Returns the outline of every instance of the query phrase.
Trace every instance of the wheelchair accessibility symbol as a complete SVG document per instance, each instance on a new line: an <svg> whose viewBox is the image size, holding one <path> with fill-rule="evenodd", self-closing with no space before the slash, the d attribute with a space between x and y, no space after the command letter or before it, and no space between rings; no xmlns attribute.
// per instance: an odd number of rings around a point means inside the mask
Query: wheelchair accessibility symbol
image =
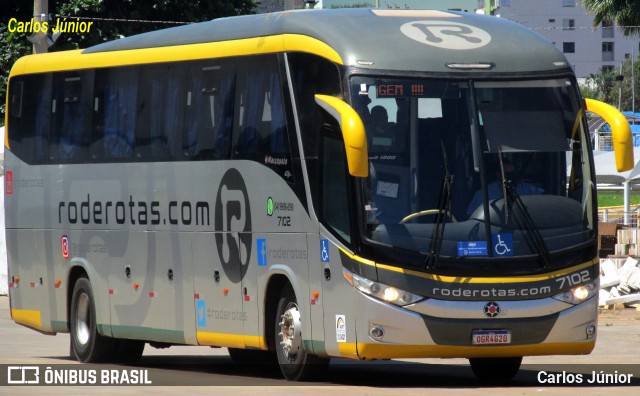
<svg viewBox="0 0 640 396"><path fill-rule="evenodd" d="M496 234L492 234L492 239L493 253L498 256L513 256L513 239L511 233L500 233Z"/></svg>
<svg viewBox="0 0 640 396"><path fill-rule="evenodd" d="M330 262L329 246L329 242L325 239L320 239L320 244L321 262Z"/></svg>

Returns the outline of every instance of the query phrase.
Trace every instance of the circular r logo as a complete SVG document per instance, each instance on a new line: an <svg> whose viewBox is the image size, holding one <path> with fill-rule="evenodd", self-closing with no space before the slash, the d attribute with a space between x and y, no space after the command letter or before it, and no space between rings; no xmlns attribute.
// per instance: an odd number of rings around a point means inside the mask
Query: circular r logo
<svg viewBox="0 0 640 396"><path fill-rule="evenodd" d="M250 261L252 244L250 204L246 185L238 169L231 168L222 177L216 196L214 225L215 229L215 240L218 253L223 269L230 281L234 283L239 283L245 275Z"/></svg>
<svg viewBox="0 0 640 396"><path fill-rule="evenodd" d="M445 20L424 20L405 23L400 29L403 34L412 39L421 43L439 48L455 50L467 50L479 48L488 44L491 40L491 36L484 30L474 26Z"/></svg>

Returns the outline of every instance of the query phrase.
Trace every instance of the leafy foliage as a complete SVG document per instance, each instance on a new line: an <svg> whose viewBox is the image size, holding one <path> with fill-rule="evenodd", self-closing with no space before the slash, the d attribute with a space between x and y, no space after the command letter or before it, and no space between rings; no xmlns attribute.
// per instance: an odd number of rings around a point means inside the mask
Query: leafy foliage
<svg viewBox="0 0 640 396"><path fill-rule="evenodd" d="M635 68L633 77L636 81L633 81L631 72L632 64L631 59L625 60L622 65L622 72L623 80L618 82L614 91L613 100L617 103L619 99L620 103L620 110L625 111L631 111L633 108L636 112L640 111L638 104L640 103L640 86L639 82L640 78L640 56L635 61L633 67ZM636 105L632 106L632 84L635 84ZM618 98L618 94L620 94L620 98Z"/></svg>
<svg viewBox="0 0 640 396"><path fill-rule="evenodd" d="M614 21L627 34L640 33L640 0L581 0L581 1L589 13L594 15L594 26L598 26L603 21Z"/></svg>
<svg viewBox="0 0 640 396"><path fill-rule="evenodd" d="M586 84L580 87L582 96L585 97L603 101L623 111L640 110L640 69L640 55L634 63L635 70L632 77L632 73L631 69L632 65L631 59L625 60L622 65L622 69L616 69L612 71L601 69L597 74L592 74L586 80ZM632 81L635 85L636 99L636 107L632 103ZM618 78L622 75L622 79Z"/></svg>
<svg viewBox="0 0 640 396"><path fill-rule="evenodd" d="M612 103L612 92L616 84L616 80L617 72L602 68L598 73L590 75L587 79L587 86L591 88L590 95L585 95L585 96L608 103Z"/></svg>

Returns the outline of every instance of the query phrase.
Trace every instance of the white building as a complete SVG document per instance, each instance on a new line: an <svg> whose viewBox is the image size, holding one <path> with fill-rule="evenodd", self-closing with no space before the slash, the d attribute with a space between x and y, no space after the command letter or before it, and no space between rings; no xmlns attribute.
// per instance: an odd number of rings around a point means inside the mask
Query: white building
<svg viewBox="0 0 640 396"><path fill-rule="evenodd" d="M602 24L597 27L593 28L593 16L588 14L582 3L578 0L495 0L496 9L493 11L494 15L520 23L534 30L554 43L558 48L564 52L578 77L587 77L598 72L601 68L618 69L624 60L632 57L636 58L640 52L640 35L625 36L622 31L617 28L612 24Z"/></svg>

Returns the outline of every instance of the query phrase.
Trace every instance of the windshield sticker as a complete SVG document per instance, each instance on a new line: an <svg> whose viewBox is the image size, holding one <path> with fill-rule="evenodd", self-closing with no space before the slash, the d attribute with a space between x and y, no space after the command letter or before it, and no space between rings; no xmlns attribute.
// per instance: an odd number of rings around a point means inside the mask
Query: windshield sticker
<svg viewBox="0 0 640 396"><path fill-rule="evenodd" d="M487 256L488 252L487 247L487 241L472 241L468 242L457 242L458 250L458 256Z"/></svg>
<svg viewBox="0 0 640 396"><path fill-rule="evenodd" d="M420 21L409 22L401 26L400 31L408 37L414 40L424 44L440 48L454 50L469 50L483 47L491 42L491 35L487 32L477 27L466 24L449 21L439 20L426 20Z"/></svg>
<svg viewBox="0 0 640 396"><path fill-rule="evenodd" d="M492 234L492 239L493 253L498 256L514 256L513 245L513 238L511 233L498 233L496 234Z"/></svg>
<svg viewBox="0 0 640 396"><path fill-rule="evenodd" d="M399 183L393 183L381 181L378 181L376 190L376 194L379 196L391 198L398 198L398 193Z"/></svg>

